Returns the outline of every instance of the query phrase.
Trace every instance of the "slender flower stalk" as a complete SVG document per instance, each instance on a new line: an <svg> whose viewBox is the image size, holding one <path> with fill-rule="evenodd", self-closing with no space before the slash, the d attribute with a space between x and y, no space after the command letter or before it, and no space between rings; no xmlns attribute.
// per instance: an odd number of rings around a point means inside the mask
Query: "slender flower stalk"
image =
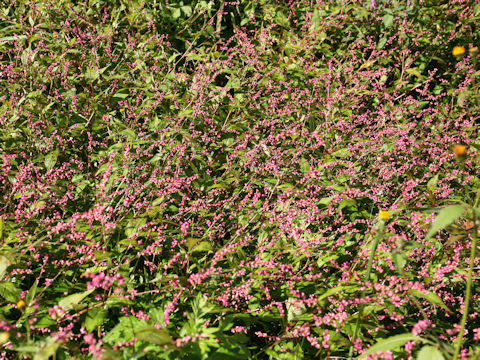
<svg viewBox="0 0 480 360"><path fill-rule="evenodd" d="M470 302L472 285L473 277L473 270L475 261L477 241L478 237L478 231L477 216L476 211L480 198L480 190L476 197L475 203L472 210L473 230L472 240L470 252L469 267L466 287L464 299L464 305L460 328L458 336L455 343L455 350L453 360L457 360L463 345L463 337L465 330L467 320L469 311L469 306Z"/></svg>

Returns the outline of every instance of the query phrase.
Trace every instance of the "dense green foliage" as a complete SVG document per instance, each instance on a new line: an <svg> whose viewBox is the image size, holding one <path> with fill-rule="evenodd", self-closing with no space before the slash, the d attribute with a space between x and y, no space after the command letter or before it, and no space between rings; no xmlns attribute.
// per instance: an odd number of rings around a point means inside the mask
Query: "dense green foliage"
<svg viewBox="0 0 480 360"><path fill-rule="evenodd" d="M206 1L126 0L9 0L0 5L0 355L1 359L286 359L435 359L480 358L480 259L475 254L480 193L478 124L480 103L478 55L480 3L464 0L289 1L267 0Z"/></svg>

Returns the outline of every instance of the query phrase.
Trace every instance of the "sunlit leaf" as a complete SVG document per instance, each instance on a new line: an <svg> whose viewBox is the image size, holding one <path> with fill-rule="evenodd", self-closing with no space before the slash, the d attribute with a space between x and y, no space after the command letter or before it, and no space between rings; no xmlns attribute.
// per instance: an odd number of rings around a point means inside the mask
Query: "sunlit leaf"
<svg viewBox="0 0 480 360"><path fill-rule="evenodd" d="M440 210L433 224L427 234L425 238L429 238L436 234L440 230L444 229L455 221L464 214L465 210L465 205L451 205Z"/></svg>

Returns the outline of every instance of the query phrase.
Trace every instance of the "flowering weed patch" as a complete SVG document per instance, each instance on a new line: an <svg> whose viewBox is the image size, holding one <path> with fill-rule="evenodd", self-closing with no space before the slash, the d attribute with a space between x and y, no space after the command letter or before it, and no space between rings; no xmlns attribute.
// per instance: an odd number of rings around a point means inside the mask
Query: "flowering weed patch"
<svg viewBox="0 0 480 360"><path fill-rule="evenodd" d="M479 258L476 253L480 194L479 163L480 81L478 59L480 5L475 1L460 0L292 1L260 0L213 1L201 0L44 0L7 0L0 7L0 358L7 359L412 359L480 358Z"/></svg>

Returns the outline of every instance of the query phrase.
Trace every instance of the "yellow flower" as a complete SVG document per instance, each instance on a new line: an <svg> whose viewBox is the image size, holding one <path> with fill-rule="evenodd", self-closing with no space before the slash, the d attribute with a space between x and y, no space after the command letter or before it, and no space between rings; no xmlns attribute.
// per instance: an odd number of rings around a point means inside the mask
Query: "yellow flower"
<svg viewBox="0 0 480 360"><path fill-rule="evenodd" d="M452 51L452 54L455 56L459 56L464 54L466 50L465 51L465 47L461 46L455 46Z"/></svg>
<svg viewBox="0 0 480 360"><path fill-rule="evenodd" d="M383 210L379 212L379 219L384 221L388 221L390 219L390 215L389 211L387 211Z"/></svg>
<svg viewBox="0 0 480 360"><path fill-rule="evenodd" d="M26 307L26 302L23 300L19 300L17 303L17 308L21 310Z"/></svg>
<svg viewBox="0 0 480 360"><path fill-rule="evenodd" d="M469 52L472 54L476 54L478 51L478 47L473 47L469 49Z"/></svg>
<svg viewBox="0 0 480 360"><path fill-rule="evenodd" d="M467 151L467 146L458 144L453 147L453 151L456 156L462 156L466 155Z"/></svg>

